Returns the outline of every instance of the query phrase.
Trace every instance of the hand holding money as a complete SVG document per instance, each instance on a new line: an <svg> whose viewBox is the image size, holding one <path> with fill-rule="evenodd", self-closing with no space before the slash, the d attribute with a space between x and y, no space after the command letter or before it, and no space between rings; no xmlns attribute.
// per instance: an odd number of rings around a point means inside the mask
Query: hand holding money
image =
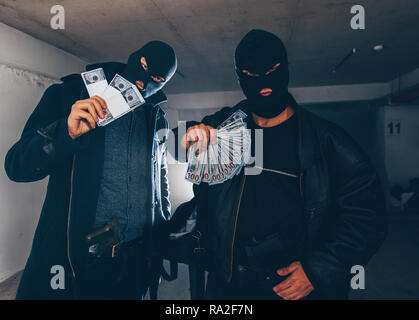
<svg viewBox="0 0 419 320"><path fill-rule="evenodd" d="M75 102L72 107L71 112L67 120L68 130L69 134L72 139L75 139L95 128L98 121L105 118L104 110L108 108L107 107L106 102L101 98L97 96L94 96L88 99L80 100Z"/></svg>
<svg viewBox="0 0 419 320"><path fill-rule="evenodd" d="M212 127L201 123L201 124L190 127L185 134L182 139L182 145L185 149L189 149L192 144L197 144L197 152L202 152L206 150L209 142L213 144L216 143L216 130Z"/></svg>
<svg viewBox="0 0 419 320"><path fill-rule="evenodd" d="M202 124L197 125L189 128L182 140L183 147L188 149L188 167L185 175L185 179L195 184L200 184L202 181L211 185L222 183L238 174L248 161L250 154L251 137L244 120L248 115L241 110L237 110L216 128Z"/></svg>
<svg viewBox="0 0 419 320"><path fill-rule="evenodd" d="M104 126L110 123L126 114L130 111L132 111L145 103L144 99L136 86L118 74L115 75L110 84L108 84L104 71L102 68L91 70L80 74L90 97L96 96L100 96L103 101L106 101L107 111L105 118L101 117L100 120L98 118L94 118L96 121L98 126Z"/></svg>

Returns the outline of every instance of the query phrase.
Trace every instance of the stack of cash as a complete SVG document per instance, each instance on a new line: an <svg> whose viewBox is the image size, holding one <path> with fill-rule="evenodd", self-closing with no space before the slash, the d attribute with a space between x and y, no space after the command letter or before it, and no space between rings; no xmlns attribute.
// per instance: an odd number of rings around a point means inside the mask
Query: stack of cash
<svg viewBox="0 0 419 320"><path fill-rule="evenodd" d="M118 74L116 74L109 85L106 79L105 74L102 68L98 68L81 74L83 80L90 97L91 97L96 95L104 99L107 105L107 110L105 110L105 118L98 121L98 126L105 126L113 121L145 103L144 99L136 86Z"/></svg>
<svg viewBox="0 0 419 320"><path fill-rule="evenodd" d="M247 115L243 111L238 110L216 128L216 139L215 143L209 143L206 151L197 153L197 143L193 144L189 149L188 158L188 165L185 179L195 184L199 184L204 181L210 185L222 183L227 180L238 174L248 161L250 156L251 138L250 133L244 121Z"/></svg>

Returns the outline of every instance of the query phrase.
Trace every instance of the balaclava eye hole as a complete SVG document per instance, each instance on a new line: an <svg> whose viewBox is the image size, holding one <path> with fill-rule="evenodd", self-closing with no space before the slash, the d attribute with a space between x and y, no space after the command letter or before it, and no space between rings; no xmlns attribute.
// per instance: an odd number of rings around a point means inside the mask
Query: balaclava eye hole
<svg viewBox="0 0 419 320"><path fill-rule="evenodd" d="M141 67L145 70L144 71L148 72L148 66L147 61L145 57L141 57L140 59L140 63Z"/></svg>

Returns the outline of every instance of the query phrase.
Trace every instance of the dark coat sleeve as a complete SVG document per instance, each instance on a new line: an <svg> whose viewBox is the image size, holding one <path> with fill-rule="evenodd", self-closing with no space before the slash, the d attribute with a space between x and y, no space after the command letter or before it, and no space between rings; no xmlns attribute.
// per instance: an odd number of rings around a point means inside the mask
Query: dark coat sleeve
<svg viewBox="0 0 419 320"><path fill-rule="evenodd" d="M80 139L72 140L68 134L67 117L63 115L60 109L61 98L60 91L63 85L55 84L47 89L37 106L27 121L20 139L8 152L5 159L5 171L10 179L17 182L30 182L40 180L44 178L50 174L54 167L59 165L61 161L70 157L80 145Z"/></svg>
<svg viewBox="0 0 419 320"><path fill-rule="evenodd" d="M331 195L333 202L331 206L332 213L330 222L331 228L324 240L307 254L303 266L315 287L332 295L339 296L338 291L344 286L349 287L351 274L350 270L352 266L357 265L365 266L384 241L387 232L387 228L384 195L377 175L368 158L347 133L337 126L331 126L330 132L326 134L325 151L327 155Z"/></svg>

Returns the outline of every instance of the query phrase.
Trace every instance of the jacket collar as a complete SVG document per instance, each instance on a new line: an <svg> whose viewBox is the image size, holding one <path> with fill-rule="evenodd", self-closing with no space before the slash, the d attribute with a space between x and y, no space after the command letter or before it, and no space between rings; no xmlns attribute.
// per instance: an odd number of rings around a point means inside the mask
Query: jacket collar
<svg viewBox="0 0 419 320"><path fill-rule="evenodd" d="M313 126L313 117L311 113L307 111L300 107L291 93L288 93L290 97L291 103L291 107L293 107L296 112L298 123L298 149L300 164L300 171L302 172L311 167L314 163L320 156L320 148L315 128Z"/></svg>
<svg viewBox="0 0 419 320"><path fill-rule="evenodd" d="M164 92L161 90L160 90L154 94L146 99L146 102L151 103L153 106L158 105L164 102L167 102L168 99Z"/></svg>
<svg viewBox="0 0 419 320"><path fill-rule="evenodd" d="M320 148L318 140L316 131L313 126L313 120L310 113L298 106L296 109L298 120L298 148L300 163L300 168L302 172L312 166L317 159L320 158Z"/></svg>
<svg viewBox="0 0 419 320"><path fill-rule="evenodd" d="M313 117L311 113L301 108L295 100L293 96L290 94L292 99L290 100L292 101L291 105L296 111L298 122L298 150L300 162L300 168L302 172L312 166L317 159L320 158L320 148L319 143L317 138L316 140L316 131L313 126ZM238 103L234 109L241 109L245 112L250 116L250 113L247 107L247 100L244 100Z"/></svg>

